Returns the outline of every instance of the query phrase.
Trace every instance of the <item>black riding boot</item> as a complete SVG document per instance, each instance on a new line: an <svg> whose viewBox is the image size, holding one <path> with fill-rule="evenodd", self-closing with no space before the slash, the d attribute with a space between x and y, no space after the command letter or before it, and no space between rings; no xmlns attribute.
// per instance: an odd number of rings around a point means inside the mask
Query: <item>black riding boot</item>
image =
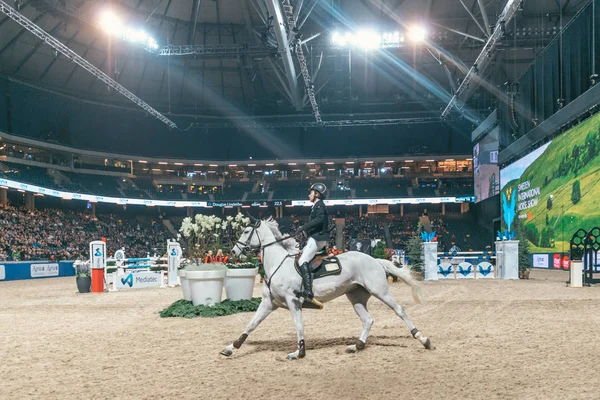
<svg viewBox="0 0 600 400"><path fill-rule="evenodd" d="M300 267L301 275L303 282L304 291L299 294L308 299L313 299L312 280L312 275L310 269L309 263L305 262Z"/></svg>

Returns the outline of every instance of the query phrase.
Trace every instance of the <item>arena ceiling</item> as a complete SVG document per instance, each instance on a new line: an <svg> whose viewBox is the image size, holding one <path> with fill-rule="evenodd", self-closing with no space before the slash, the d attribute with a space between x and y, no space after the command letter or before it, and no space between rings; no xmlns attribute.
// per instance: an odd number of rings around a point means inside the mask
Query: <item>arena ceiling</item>
<svg viewBox="0 0 600 400"><path fill-rule="evenodd" d="M312 115L312 110L296 54L284 50L276 9L282 3L274 0L4 0L11 6L139 97L163 113L202 116L229 115L224 110L232 109L247 115ZM482 50L485 40L507 1L486 0L293 0L292 5L302 39L306 41L303 47L318 105L324 119L353 115L438 115ZM20 82L89 99L132 106L127 100L83 69L72 63L5 15L0 14L0 74ZM514 79L558 33L588 0L524 0L513 19L506 25L506 33L500 41L489 66L481 75L495 88ZM427 24L427 45L406 41L395 47L368 51L331 45L333 32L356 32L362 29L407 34L410 26L418 23ZM98 26L99 15L109 6L130 26L141 27L156 39L157 48L153 51L108 35ZM471 108L482 112L494 106L494 95L479 88L469 95Z"/></svg>

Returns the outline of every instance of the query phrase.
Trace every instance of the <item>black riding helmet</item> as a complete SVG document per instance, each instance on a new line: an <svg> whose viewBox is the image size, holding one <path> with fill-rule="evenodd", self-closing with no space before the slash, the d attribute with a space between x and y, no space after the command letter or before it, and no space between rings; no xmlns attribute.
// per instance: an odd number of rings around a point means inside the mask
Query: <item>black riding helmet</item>
<svg viewBox="0 0 600 400"><path fill-rule="evenodd" d="M324 200L326 197L327 191L327 187L322 183L316 183L312 185L309 190L313 190L319 194L320 198Z"/></svg>

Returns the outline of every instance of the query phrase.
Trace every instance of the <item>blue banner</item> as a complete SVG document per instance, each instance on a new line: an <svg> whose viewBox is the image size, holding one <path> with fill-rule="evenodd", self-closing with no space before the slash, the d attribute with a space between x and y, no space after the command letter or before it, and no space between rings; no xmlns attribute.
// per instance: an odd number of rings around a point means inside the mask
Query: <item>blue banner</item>
<svg viewBox="0 0 600 400"><path fill-rule="evenodd" d="M31 279L57 277L62 277L75 276L74 261L62 261L58 262L44 261L37 261L35 262L6 262L0 264L0 282L5 281Z"/></svg>

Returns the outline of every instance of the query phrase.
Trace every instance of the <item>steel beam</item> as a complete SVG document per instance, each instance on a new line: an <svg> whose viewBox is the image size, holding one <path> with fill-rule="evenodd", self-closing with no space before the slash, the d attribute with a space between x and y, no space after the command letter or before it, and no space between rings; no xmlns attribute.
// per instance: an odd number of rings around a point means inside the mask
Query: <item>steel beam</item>
<svg viewBox="0 0 600 400"><path fill-rule="evenodd" d="M139 94L140 89L144 78L145 72L147 68L148 64L151 60L147 60L144 65L143 71L140 79L138 83L136 91L135 90L136 95ZM173 0L169 0L165 8L163 17L167 14ZM154 13L163 0L161 0L156 6L146 21L147 22ZM161 21L158 27L157 32L161 32L160 31L165 21L165 17ZM160 99L160 95L159 93L159 97Z"/></svg>
<svg viewBox="0 0 600 400"><path fill-rule="evenodd" d="M485 36L487 37L488 35L486 31L481 25L480 23L471 11L466 5L464 2L464 0L459 0L460 2L463 6L472 19L476 24ZM474 0L476 1L478 0Z"/></svg>
<svg viewBox="0 0 600 400"><path fill-rule="evenodd" d="M294 16L296 20L297 20L302 9L303 4L303 0L298 0L295 7L294 12Z"/></svg>
<svg viewBox="0 0 600 400"><path fill-rule="evenodd" d="M283 88L282 93L284 93L289 100L293 103L292 98L292 94L286 84L286 80L279 71L279 69L277 65L269 58L267 60L274 72L281 85L281 88Z"/></svg>
<svg viewBox="0 0 600 400"><path fill-rule="evenodd" d="M430 22L431 25L437 26L441 28L449 31L463 36L469 38L485 43L485 39L471 35L461 31L447 27L443 25L434 22Z"/></svg>
<svg viewBox="0 0 600 400"><path fill-rule="evenodd" d="M160 86L159 89L158 98L161 98L162 91L167 73L170 67L169 65L170 59L167 59L167 68L164 68ZM169 40L168 38L169 42L171 42L177 30L179 20L177 19L175 24L174 27L171 38Z"/></svg>
<svg viewBox="0 0 600 400"><path fill-rule="evenodd" d="M5 46L0 49L0 55L1 55L12 45L17 42L24 33L28 31L26 28L22 28L10 41L7 42ZM45 14L41 12L33 21L33 23L35 23L39 21ZM10 8L4 1L2 1L3 5L0 5L0 11L4 12L4 4L5 6ZM7 14L9 18L10 18L10 14ZM11 8L11 10L13 10L16 14L16 11L15 11Z"/></svg>
<svg viewBox="0 0 600 400"><path fill-rule="evenodd" d="M43 79L49 71L54 64L59 58L57 55L48 65L38 79L38 81L42 81ZM82 29L78 29L67 41L65 45L68 46L75 38L79 33Z"/></svg>
<svg viewBox="0 0 600 400"><path fill-rule="evenodd" d="M77 65L75 65L65 81L64 86L67 86L70 80L77 69ZM93 40L87 48L86 48L81 57L84 58L95 43L97 40L97 38L94 38Z"/></svg>
<svg viewBox="0 0 600 400"><path fill-rule="evenodd" d="M489 21L485 7L483 0L478 0L478 2L482 16L484 22L484 26L488 36L491 34Z"/></svg>
<svg viewBox="0 0 600 400"><path fill-rule="evenodd" d="M160 0L156 6L154 8L148 17L147 16L146 21L147 23L154 14L158 8L162 3L165 0ZM169 4L167 6L165 10L165 15L166 13L166 9L167 11L170 4L171 0L169 0Z"/></svg>
<svg viewBox="0 0 600 400"><path fill-rule="evenodd" d="M274 16L274 26L273 26L279 47L280 50L282 50L281 57L286 76L287 84L287 89L289 90L292 104L298 112L302 110L302 102L300 96L298 83L296 79L295 65L293 61L291 49L289 45L289 39L285 27L287 26L278 0L267 0L267 5L270 15Z"/></svg>
<svg viewBox="0 0 600 400"><path fill-rule="evenodd" d="M196 28L197 23L199 14L199 10L201 2L201 0L193 0L192 9L192 13L191 20L194 21L192 29L190 29L188 36L188 40L187 42L193 45L194 43Z"/></svg>
<svg viewBox="0 0 600 400"><path fill-rule="evenodd" d="M135 95L77 54L58 40L47 33L34 23L8 5L4 0L0 0L0 11L8 16L28 31L64 55L67 59L83 68L112 88L156 118L167 125L172 128L177 128L176 124L167 118Z"/></svg>
<svg viewBox="0 0 600 400"><path fill-rule="evenodd" d="M221 93L223 99L225 96L224 75L223 71L222 70L223 66L223 62L221 58L219 61L221 70L220 74L221 80ZM220 24L220 17L219 0L215 0L215 9L216 13L217 23ZM219 46L221 43L221 33L220 28L217 28L218 42Z"/></svg>
<svg viewBox="0 0 600 400"><path fill-rule="evenodd" d="M313 1L308 8L308 10L305 14L302 19L297 25L297 29L300 30L303 26L314 9L318 2L318 0L313 0Z"/></svg>
<svg viewBox="0 0 600 400"><path fill-rule="evenodd" d="M452 94L456 93L457 87L456 88L456 83L453 78L451 72L446 64L443 64L443 66L444 72L445 72L448 79L451 90L452 90Z"/></svg>
<svg viewBox="0 0 600 400"><path fill-rule="evenodd" d="M44 43L45 42L38 42L33 48L19 63L15 68L12 74L15 76L22 67ZM60 22L50 31L50 35L56 32L63 24L64 23Z"/></svg>
<svg viewBox="0 0 600 400"><path fill-rule="evenodd" d="M455 94L454 94L446 107L441 114L441 118L446 118L452 109L457 106L459 100L466 102L469 95L465 94L464 99L459 99L467 89L472 82L471 90L475 88L479 83L477 79L473 79L478 73L482 75L487 65L491 63L493 53L497 44L503 35L507 25L515 14L518 8L520 0L508 0L505 6L499 16L492 33L472 66L461 83Z"/></svg>

